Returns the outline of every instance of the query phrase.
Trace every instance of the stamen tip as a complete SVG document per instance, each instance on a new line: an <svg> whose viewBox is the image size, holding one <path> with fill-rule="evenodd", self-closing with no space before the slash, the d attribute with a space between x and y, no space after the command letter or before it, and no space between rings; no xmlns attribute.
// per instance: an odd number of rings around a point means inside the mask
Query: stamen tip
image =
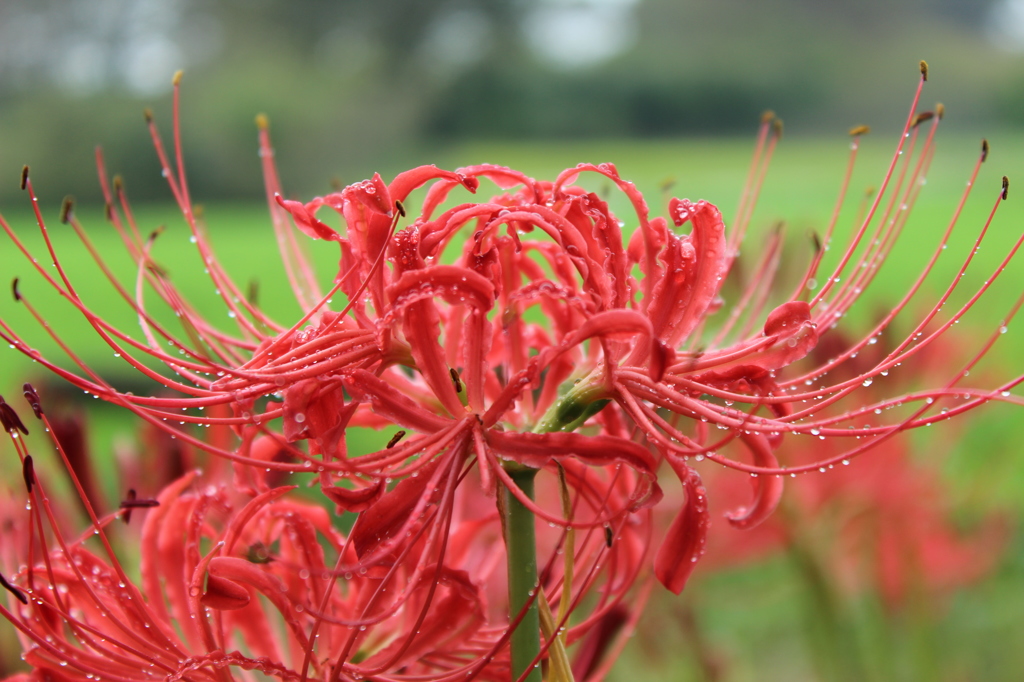
<svg viewBox="0 0 1024 682"><path fill-rule="evenodd" d="M15 277L12 281L12 292L15 302L21 302L21 297L19 289L19 278Z"/></svg>
<svg viewBox="0 0 1024 682"><path fill-rule="evenodd" d="M29 494L31 494L35 477L34 470L33 460L31 455L26 455L23 461L23 477Z"/></svg>
<svg viewBox="0 0 1024 682"><path fill-rule="evenodd" d="M916 127L920 124L931 119L935 116L934 112L930 111L925 111L919 113L915 115L913 120L911 124L911 128Z"/></svg>
<svg viewBox="0 0 1024 682"><path fill-rule="evenodd" d="M21 191L26 189L29 177L29 166L24 164L21 172L20 187Z"/></svg>
<svg viewBox="0 0 1024 682"><path fill-rule="evenodd" d="M981 159L982 162L986 161L990 148L989 143L987 139L983 139L981 147L982 150Z"/></svg>
<svg viewBox="0 0 1024 682"><path fill-rule="evenodd" d="M400 200L395 200L395 207L401 217L406 218L406 211L403 204Z"/></svg>
<svg viewBox="0 0 1024 682"><path fill-rule="evenodd" d="M67 225L73 214L74 197L68 194L63 200L60 212L60 222Z"/></svg>
<svg viewBox="0 0 1024 682"><path fill-rule="evenodd" d="M456 393L461 393L463 389L462 383L459 376L458 372L454 368L450 368L450 376L455 389Z"/></svg>
<svg viewBox="0 0 1024 682"><path fill-rule="evenodd" d="M147 107L143 109L143 115L145 120L147 124L153 123L153 111Z"/></svg>
<svg viewBox="0 0 1024 682"><path fill-rule="evenodd" d="M761 115L761 123L765 124L769 123L777 117L774 111L769 109L764 111Z"/></svg>
<svg viewBox="0 0 1024 682"><path fill-rule="evenodd" d="M398 430L392 437L387 444L386 449L391 449L408 433L404 430Z"/></svg>
<svg viewBox="0 0 1024 682"><path fill-rule="evenodd" d="M177 70L172 77L172 85L177 88L180 84L183 76L183 70Z"/></svg>
<svg viewBox="0 0 1024 682"><path fill-rule="evenodd" d="M1002 181L1002 200L1006 200L1008 195L1009 180L1007 176L1003 176Z"/></svg>
<svg viewBox="0 0 1024 682"><path fill-rule="evenodd" d="M0 575L0 586L11 592L22 604L27 605L29 602L27 596L18 588L7 581L1 573Z"/></svg>
<svg viewBox="0 0 1024 682"><path fill-rule="evenodd" d="M776 138L781 138L784 128L782 119L774 118L772 122L773 133Z"/></svg>
<svg viewBox="0 0 1024 682"><path fill-rule="evenodd" d="M41 419L43 414L41 403L38 393L30 383L25 383L23 386L23 394L26 400L29 404L33 412L37 419Z"/></svg>
<svg viewBox="0 0 1024 682"><path fill-rule="evenodd" d="M923 81L928 81L928 65L925 60L921 60L919 63L920 72L922 76Z"/></svg>
<svg viewBox="0 0 1024 682"><path fill-rule="evenodd" d="M858 137L870 133L870 127L867 125L859 125L850 129L849 134L852 137Z"/></svg>
<svg viewBox="0 0 1024 682"><path fill-rule="evenodd" d="M264 131L269 130L269 119L265 114L261 113L255 117L255 123L257 127L260 131Z"/></svg>
<svg viewBox="0 0 1024 682"><path fill-rule="evenodd" d="M941 103L937 103L935 109L936 114L940 120L944 117L945 109L944 105Z"/></svg>
<svg viewBox="0 0 1024 682"><path fill-rule="evenodd" d="M823 245L820 237L817 231L811 231L809 235L812 241L816 255L823 251Z"/></svg>

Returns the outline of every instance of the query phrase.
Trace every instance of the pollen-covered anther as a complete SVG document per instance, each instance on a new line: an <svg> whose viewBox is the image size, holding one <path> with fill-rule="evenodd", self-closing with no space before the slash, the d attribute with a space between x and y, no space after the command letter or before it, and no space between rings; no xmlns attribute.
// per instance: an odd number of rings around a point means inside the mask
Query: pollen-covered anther
<svg viewBox="0 0 1024 682"><path fill-rule="evenodd" d="M923 82L928 80L928 63L924 60L919 61L919 67Z"/></svg>
<svg viewBox="0 0 1024 682"><path fill-rule="evenodd" d="M183 75L183 71L179 69L173 74L172 79L172 86L176 87L180 85Z"/></svg>
<svg viewBox="0 0 1024 682"><path fill-rule="evenodd" d="M269 130L269 119L265 114L261 113L256 115L255 119L255 123L257 127L260 131L264 131Z"/></svg>
<svg viewBox="0 0 1024 682"><path fill-rule="evenodd" d="M854 127L849 130L849 135L852 137L858 137L870 133L871 128L867 125L859 125Z"/></svg>
<svg viewBox="0 0 1024 682"><path fill-rule="evenodd" d="M1008 196L1009 181L1007 176L1003 176L1002 181L1002 192L1001 196L1002 200L1006 200Z"/></svg>
<svg viewBox="0 0 1024 682"><path fill-rule="evenodd" d="M984 162L986 161L990 148L989 143L987 139L983 139L981 147L982 152L981 155L981 161Z"/></svg>

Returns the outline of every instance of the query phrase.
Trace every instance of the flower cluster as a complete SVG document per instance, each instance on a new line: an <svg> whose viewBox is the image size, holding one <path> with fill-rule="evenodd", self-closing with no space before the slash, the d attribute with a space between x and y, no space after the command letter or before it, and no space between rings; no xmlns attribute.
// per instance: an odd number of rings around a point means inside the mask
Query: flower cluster
<svg viewBox="0 0 1024 682"><path fill-rule="evenodd" d="M141 340L112 325L78 295L54 250L41 214L36 216L54 268L36 260L5 220L0 225L37 271L131 367L171 392L143 396L116 389L79 359L15 282L14 294L71 357L77 371L40 354L5 320L0 333L7 342L88 393L126 408L178 440L234 463L234 484L187 475L163 490L142 531L143 592L131 586L108 544L99 556L65 540L47 554L44 527L62 537L30 465L25 469L34 520L28 526L30 557L8 585L21 603L4 613L21 631L36 669L92 677L117 665L117 679L226 677L228 669L255 669L283 679L536 679L539 663L554 680L601 676L614 633L627 633L638 612L623 601L634 586L646 595L651 575L678 594L704 550L710 516L696 461L709 460L752 474L753 500L726 515L733 526L750 529L778 505L785 476L832 467L902 432L993 401L1022 402L1009 392L1023 377L979 389L958 385L982 353L942 384L899 396L865 396L862 388L938 340L999 276L995 272L960 311L939 315L960 277L885 355L845 376L839 371L904 313L946 244L955 219L912 288L871 331L833 357L811 356L874 279L906 221L926 173L940 116L917 111L919 87L888 171L829 276L820 275L839 209L791 294L775 285L782 236L772 235L749 276L734 268L781 126L765 116L739 214L730 227L711 202L671 199L665 217L652 215L642 194L609 163L577 165L548 182L486 163L450 171L423 165L386 182L379 176L307 202L283 198L265 118L257 121L270 215L288 278L303 315L291 325L272 320L222 268L189 196L181 151L175 78L173 164L151 115L146 116L165 176L211 279L238 329L226 332L199 315L152 257L156 234L144 239L119 181L110 182L98 157L107 214L138 268L134 287L120 283L90 247L102 270L140 321ZM847 443L810 462L780 463L776 451L784 439L814 436ZM652 543L652 514L669 468L683 488L668 531ZM303 238L336 243L340 261L329 290L321 289ZM267 479L273 470L316 483L335 515ZM356 456L348 436L361 427L402 429L376 451ZM580 186L592 174L616 187L630 215L621 221L603 197ZM166 325L144 296L153 292L174 315L181 329ZM499 188L488 201L466 201L484 182ZM61 216L90 245L70 203ZM192 425L214 427L226 436L203 439ZM102 536L108 518L93 517L92 530ZM336 213L345 230L331 228L324 211ZM723 293L735 284L739 297L726 305ZM22 184L37 206L27 168ZM572 662L565 649L585 638ZM32 462L21 438L16 439L23 461ZM855 129L850 172L861 132Z"/></svg>

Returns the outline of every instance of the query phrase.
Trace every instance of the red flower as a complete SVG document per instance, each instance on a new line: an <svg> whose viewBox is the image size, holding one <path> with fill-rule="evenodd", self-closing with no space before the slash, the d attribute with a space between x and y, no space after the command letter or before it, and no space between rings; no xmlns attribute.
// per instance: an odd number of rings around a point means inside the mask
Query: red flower
<svg viewBox="0 0 1024 682"><path fill-rule="evenodd" d="M137 294L119 289L137 313L148 341L142 344L113 328L81 302L57 261L57 276L37 267L127 362L185 397L156 399L119 393L86 368L80 376L40 356L6 324L2 329L9 342L91 393L128 407L155 425L170 417L187 423L230 424L241 439L238 448L205 448L240 463L298 472L316 470L323 491L343 509L365 512L375 526L373 537L391 537L454 488L466 467L475 466L485 491L494 492L499 481L539 516L564 527L570 520L531 501L510 483L503 461L554 472L588 465L614 489L626 484L630 491L609 502L600 520L616 529L657 498L656 464L667 459L688 493L655 562L655 573L673 591L681 590L704 545L708 515L701 484L687 460L706 458L758 476L754 500L728 517L735 527L753 527L772 512L781 494L783 476L835 465L905 431L995 400L1021 402L1009 392L1022 378L979 389L959 385L980 354L937 386L879 400L861 389L941 337L999 277L995 271L958 312L939 312L962 280L958 277L883 359L842 381L829 374L876 340L920 289L956 222L940 237L931 260L900 302L846 352L818 363L800 362L837 326L875 276L903 228L925 176L940 115L917 112L919 87L888 171L858 227L827 277L817 282L832 236L833 220L792 294L774 285L782 236L775 232L737 300L724 306L724 283L741 278L734 267L780 128L770 116L763 121L751 174L737 218L728 229L717 207L705 201L670 200L666 217L652 217L642 194L610 164L581 164L544 183L502 166L478 165L451 172L424 165L385 183L379 176L305 203L282 199L265 120L259 128L270 212L286 269L304 316L291 326L272 322L223 271L194 215L179 154L172 169L152 121L151 130L166 176L215 284L239 329L233 337L198 316L151 259L152 240L141 240L121 187L102 180L111 216L139 267ZM850 444L823 461L780 466L775 451L785 434L843 439ZM349 426L397 424L413 434L396 445L359 457L349 456L345 435ZM338 243L341 258L332 289L323 294L290 223L309 238ZM596 174L616 186L631 209L629 238L603 198L575 184L582 174ZM146 282L181 319L186 336L175 336L150 317L141 297ZM482 178L505 191L486 202L445 204L455 190L476 192ZM432 481L409 498L386 492L388 480L416 476ZM208 417L180 410L230 404L234 417ZM417 214L405 215L410 191L431 182ZM324 207L338 212L346 227L339 233L316 216ZM145 363L162 362L184 379L166 378ZM942 415L936 406L956 394L967 398ZM328 306L339 292L348 300L339 311ZM270 461L269 452L285 451L292 461ZM875 425L862 423L876 409L884 415ZM577 496L585 475L569 480ZM736 455L722 454L738 442L744 445ZM852 164L862 129L854 135ZM1007 196L1005 181L995 205ZM306 440L308 450L287 443ZM202 443L179 430L178 437Z"/></svg>
<svg viewBox="0 0 1024 682"><path fill-rule="evenodd" d="M404 480L356 519L351 533L340 532L327 508L299 498L290 486L276 487L251 497L194 471L165 487L155 499L127 499L116 512L99 517L71 472L91 521L87 531L76 537L68 531L34 466L24 430L9 433L23 464L28 503L19 514L12 509L0 535L4 566L0 584L9 596L0 613L16 627L36 679L86 680L229 679L233 671L254 670L281 680L348 680L398 676L424 680L508 679L508 610L499 515L493 504L480 499L480 485L466 487L468 494L456 497L450 484L439 490L437 476L453 479L466 471L438 466ZM568 464L565 474L579 492L571 512L577 531L544 525L538 537L545 563L541 588L568 645L625 608L623 598L642 566L649 533L649 514L606 534L606 507L624 505L599 476ZM133 582L119 559L111 521L145 513L138 542L140 580ZM538 500L561 496L557 487L538 490ZM5 425L18 414L6 404ZM67 452L52 440L68 467ZM594 595L583 608L581 596Z"/></svg>

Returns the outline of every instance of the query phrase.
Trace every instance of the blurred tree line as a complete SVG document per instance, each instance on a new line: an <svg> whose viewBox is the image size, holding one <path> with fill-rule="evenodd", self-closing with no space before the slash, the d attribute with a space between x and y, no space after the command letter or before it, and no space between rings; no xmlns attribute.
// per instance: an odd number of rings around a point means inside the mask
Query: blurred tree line
<svg viewBox="0 0 1024 682"><path fill-rule="evenodd" d="M169 81L176 68L184 68L183 130L194 195L204 198L253 198L261 192L253 116L268 113L287 189L301 194L323 190L332 176L349 183L399 159L429 162L431 148L468 139L643 137L749 133L763 108L776 109L791 130L836 132L858 123L897 127L915 80L917 59L928 58L934 74L928 96L944 100L953 126L1024 123L1024 59L1006 47L1024 32L1024 4L1019 0L927 0L843 2L836 0L310 0L5 0L0 5L0 168L11 180L0 184L0 199L9 206L22 163L29 163L43 196L73 193L84 201L99 200L91 163L93 145L102 143L111 169L124 175L134 199L167 199L140 111L150 105L169 136Z"/></svg>

